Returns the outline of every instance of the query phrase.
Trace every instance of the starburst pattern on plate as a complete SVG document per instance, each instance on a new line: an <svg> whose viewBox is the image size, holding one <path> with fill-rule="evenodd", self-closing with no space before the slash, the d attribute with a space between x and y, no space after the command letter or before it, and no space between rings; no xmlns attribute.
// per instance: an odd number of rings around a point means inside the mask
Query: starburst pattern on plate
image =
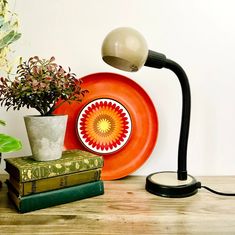
<svg viewBox="0 0 235 235"><path fill-rule="evenodd" d="M93 101L87 104L82 110L79 115L77 124L78 128L78 135L83 144L89 149L97 153L108 154L117 151L123 147L127 142L130 136L131 132L131 119L129 114L126 108L121 104L115 100L106 98L102 98Z"/></svg>

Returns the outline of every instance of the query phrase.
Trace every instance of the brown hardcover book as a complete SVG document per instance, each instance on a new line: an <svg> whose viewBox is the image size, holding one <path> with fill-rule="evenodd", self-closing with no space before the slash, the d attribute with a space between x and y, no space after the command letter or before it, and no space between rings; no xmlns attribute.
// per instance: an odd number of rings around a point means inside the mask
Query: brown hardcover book
<svg viewBox="0 0 235 235"><path fill-rule="evenodd" d="M39 193L48 191L58 189L64 188L72 186L91 182L95 181L100 180L101 170L102 169L93 169L95 170L91 170L75 173L59 176L43 179L25 182L21 182L17 181L11 174L9 180L11 184L15 189L17 192L18 196L27 196L27 195Z"/></svg>
<svg viewBox="0 0 235 235"><path fill-rule="evenodd" d="M61 159L49 161L44 162L36 161L29 156L25 157L17 157L4 159L6 162L6 171L15 178L18 182L25 182L32 181L40 179L47 178L79 172L95 169L102 168L104 162L102 157L91 153L86 151L78 150L68 150L63 152Z"/></svg>

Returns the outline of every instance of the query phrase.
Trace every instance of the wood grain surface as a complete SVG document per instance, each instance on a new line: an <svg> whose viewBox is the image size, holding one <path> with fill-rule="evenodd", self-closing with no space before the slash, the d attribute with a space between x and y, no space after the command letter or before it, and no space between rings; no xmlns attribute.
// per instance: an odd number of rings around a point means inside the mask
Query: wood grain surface
<svg viewBox="0 0 235 235"><path fill-rule="evenodd" d="M235 197L228 197L216 195L209 192L204 189L200 189L198 193L191 197L180 199L171 199L155 196L145 191L145 177L137 176L132 176L119 180L105 182L105 195L70 203L36 211L24 214L19 214L7 197L7 191L5 183L0 191L0 234L85 234L101 235L110 234L181 234L235 234ZM221 191L231 192L235 192L235 176L223 176L221 177L196 177L202 184ZM0 175L3 182L7 177L7 175Z"/></svg>

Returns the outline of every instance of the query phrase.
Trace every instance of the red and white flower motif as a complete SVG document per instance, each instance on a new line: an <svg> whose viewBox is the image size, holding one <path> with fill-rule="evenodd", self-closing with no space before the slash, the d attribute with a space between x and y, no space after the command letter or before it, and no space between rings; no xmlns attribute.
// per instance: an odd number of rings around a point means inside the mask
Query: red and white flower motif
<svg viewBox="0 0 235 235"><path fill-rule="evenodd" d="M85 147L94 152L99 153L105 154L112 153L119 150L125 145L129 138L131 133L131 120L130 116L128 112L124 106L118 102L114 100L106 98L107 99L102 98L93 101L89 103L84 107L79 115L77 123L78 133L80 139Z"/></svg>

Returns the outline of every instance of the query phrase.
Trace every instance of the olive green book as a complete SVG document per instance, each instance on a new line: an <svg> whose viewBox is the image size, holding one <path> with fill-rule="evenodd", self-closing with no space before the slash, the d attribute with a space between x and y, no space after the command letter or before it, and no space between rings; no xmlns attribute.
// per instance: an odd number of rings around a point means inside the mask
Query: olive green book
<svg viewBox="0 0 235 235"><path fill-rule="evenodd" d="M84 184L69 187L45 192L21 197L16 195L14 189L7 180L8 190L8 195L15 205L19 212L24 213L36 210L50 207L71 202L88 198L98 196L104 194L104 188L103 181L98 180L100 181L96 181Z"/></svg>
<svg viewBox="0 0 235 235"><path fill-rule="evenodd" d="M85 171L93 169L102 168L104 163L102 156L99 156L86 151L78 150L67 150L62 153L62 157L58 160L46 161L35 161L31 156L8 158L5 159L6 163L6 167L5 170L11 175L19 182L26 182L40 179L53 177L61 175L64 175L72 173Z"/></svg>
<svg viewBox="0 0 235 235"><path fill-rule="evenodd" d="M22 196L24 196L37 193L68 187L81 184L95 181L100 180L101 170L101 168L97 169L96 169L74 173L43 179L35 180L34 181L22 182L17 181L12 175L10 175L9 180L12 185L16 190L17 191L17 195Z"/></svg>

